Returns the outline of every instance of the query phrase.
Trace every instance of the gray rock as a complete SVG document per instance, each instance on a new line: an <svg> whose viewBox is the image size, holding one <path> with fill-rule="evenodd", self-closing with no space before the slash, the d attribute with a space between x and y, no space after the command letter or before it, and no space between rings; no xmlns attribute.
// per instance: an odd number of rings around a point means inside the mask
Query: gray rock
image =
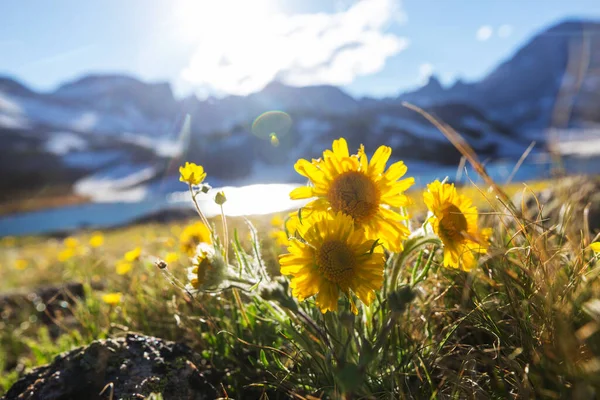
<svg viewBox="0 0 600 400"><path fill-rule="evenodd" d="M151 393L161 393L164 399L213 399L219 396L209 380L211 374L210 370L199 370L202 365L200 357L184 344L165 341L158 338L131 334L125 337L94 341L89 345L57 356L51 364L37 368L16 382L6 394L5 400L22 399L50 400L91 399L144 399ZM112 383L112 389L108 386Z"/></svg>

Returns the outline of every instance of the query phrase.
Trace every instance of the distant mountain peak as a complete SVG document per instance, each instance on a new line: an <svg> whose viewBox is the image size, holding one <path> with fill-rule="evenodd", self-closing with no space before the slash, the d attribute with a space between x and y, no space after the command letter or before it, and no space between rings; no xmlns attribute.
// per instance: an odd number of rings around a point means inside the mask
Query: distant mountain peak
<svg viewBox="0 0 600 400"><path fill-rule="evenodd" d="M428 81L424 87L422 88L428 88L432 90L442 90L444 89L440 81L435 74L433 74L429 76Z"/></svg>
<svg viewBox="0 0 600 400"><path fill-rule="evenodd" d="M142 81L135 77L130 75L110 74L89 74L61 85L54 91L53 95L60 97L66 97L95 96L114 93L122 90L142 92L150 90L152 93L158 92L164 95L173 98L171 86L168 82L157 82L151 83Z"/></svg>

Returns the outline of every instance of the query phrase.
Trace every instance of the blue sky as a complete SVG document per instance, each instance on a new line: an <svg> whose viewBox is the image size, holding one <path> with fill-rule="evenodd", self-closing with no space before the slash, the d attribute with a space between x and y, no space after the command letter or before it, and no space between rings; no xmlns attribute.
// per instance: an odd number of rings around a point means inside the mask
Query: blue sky
<svg viewBox="0 0 600 400"><path fill-rule="evenodd" d="M97 2L69 0L37 1L0 1L0 74L13 76L38 90L51 90L61 83L88 73L127 73L149 81L170 81L179 96L195 92L200 95L246 94L258 90L274 78L293 85L334 84L357 96L387 96L420 86L432 72L448 85L459 77L468 80L478 79L515 51L537 32L566 18L600 19L600 0L381 0L180 0L106 0Z"/></svg>

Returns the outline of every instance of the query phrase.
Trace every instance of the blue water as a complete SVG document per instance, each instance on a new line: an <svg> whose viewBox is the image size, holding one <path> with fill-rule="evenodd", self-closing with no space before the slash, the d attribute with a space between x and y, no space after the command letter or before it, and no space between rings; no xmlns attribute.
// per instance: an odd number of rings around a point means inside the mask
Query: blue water
<svg viewBox="0 0 600 400"><path fill-rule="evenodd" d="M99 229L121 225L159 211L174 208L189 208L193 207L185 192L176 196L168 193L163 193L146 200L132 203L95 203L63 207L11 215L0 218L0 236L12 235L16 236L68 231L87 228L92 229ZM235 188L225 188L229 199L225 206L226 213L230 215L248 215L282 211L300 206L299 202L290 202L287 193L295 186L290 184L273 184L269 185L253 185ZM423 187L433 180L447 177L452 181L467 183L471 180L481 184L481 180L470 166L457 177L457 167L444 167L408 162L409 170L408 175L415 177L417 187ZM548 160L532 159L522 165L511 180L517 182L551 177L553 166ZM571 174L600 174L600 157L563 159L565 171ZM498 183L505 183L514 168L514 162L488 164L486 168L488 174ZM209 216L218 213L218 209L210 199L206 198L201 203L201 207Z"/></svg>

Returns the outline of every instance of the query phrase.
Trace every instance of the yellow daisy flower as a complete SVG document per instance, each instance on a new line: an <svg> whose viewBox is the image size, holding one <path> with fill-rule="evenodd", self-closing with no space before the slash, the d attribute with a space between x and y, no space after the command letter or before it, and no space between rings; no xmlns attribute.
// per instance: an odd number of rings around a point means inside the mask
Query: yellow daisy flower
<svg viewBox="0 0 600 400"><path fill-rule="evenodd" d="M79 246L79 242L76 238L72 237L66 237L63 242L65 247L70 248L76 248Z"/></svg>
<svg viewBox="0 0 600 400"><path fill-rule="evenodd" d="M183 182L194 185L198 185L204 181L206 174L203 167L194 163L185 162L185 165L179 168L180 176L180 181Z"/></svg>
<svg viewBox="0 0 600 400"><path fill-rule="evenodd" d="M116 269L116 273L119 275L124 275L128 273L128 272L132 270L133 266L131 262L124 260L120 260L117 262Z"/></svg>
<svg viewBox="0 0 600 400"><path fill-rule="evenodd" d="M378 239L388 249L395 252L401 251L403 247L402 242L410 233L404 222L407 218L390 208L408 206L409 201L404 192L414 184L414 177L398 180L407 173L407 168L402 161L394 163L384 172L388 160L391 154L391 147L380 146L369 161L362 145L357 155L350 156L346 140L341 138L333 142L332 150L325 150L322 158L311 162L301 158L294 167L299 174L309 179L312 185L294 189L290 194L290 199L318 198L306 206L305 210L342 212L352 217L357 226L364 229L366 237L373 240Z"/></svg>
<svg viewBox="0 0 600 400"><path fill-rule="evenodd" d="M103 302L112 306L115 306L121 302L122 298L122 294L117 292L115 293L108 293L103 295L102 298Z"/></svg>
<svg viewBox="0 0 600 400"><path fill-rule="evenodd" d="M302 240L291 240L288 247L289 254L280 255L281 274L293 276L290 285L294 295L301 301L316 294L316 303L322 312L337 310L340 291L348 297L353 313L358 313L350 294L354 293L363 303L369 305L375 296L374 291L380 289L383 282L384 258L381 246L374 246L375 240L365 240L363 229L355 227L353 219L339 211L337 214L325 213L313 214L309 221L305 220L297 227Z"/></svg>
<svg viewBox="0 0 600 400"><path fill-rule="evenodd" d="M165 262L168 264L174 263L178 261L179 259L179 257L177 253L173 252L168 252L165 257Z"/></svg>
<svg viewBox="0 0 600 400"><path fill-rule="evenodd" d="M183 231L180 236L180 247L182 251L191 256L196 252L196 246L200 243L212 243L211 234L210 230L206 225L201 222L198 222L187 226Z"/></svg>
<svg viewBox="0 0 600 400"><path fill-rule="evenodd" d="M93 234L89 240L89 245L94 248L101 247L104 243L104 238L102 234L103 233L97 232Z"/></svg>
<svg viewBox="0 0 600 400"><path fill-rule="evenodd" d="M132 250L125 253L124 257L124 261L129 262L133 262L139 260L139 259L141 255L141 248L137 247Z"/></svg>
<svg viewBox="0 0 600 400"><path fill-rule="evenodd" d="M29 264L27 260L23 259L16 259L14 263L14 268L18 270L23 270L27 268Z"/></svg>
<svg viewBox="0 0 600 400"><path fill-rule="evenodd" d="M76 255L76 252L74 248L67 247L59 252L58 257L57 257L60 262L64 262L72 258Z"/></svg>
<svg viewBox="0 0 600 400"><path fill-rule="evenodd" d="M270 222L272 227L276 228L269 233L269 237L274 240L277 245L283 247L288 247L289 242L288 234L293 235L296 228L295 227L298 221L297 213L293 213L284 220L281 216L277 214L273 216Z"/></svg>
<svg viewBox="0 0 600 400"><path fill-rule="evenodd" d="M484 230L481 234L478 228L478 210L466 196L458 194L453 184L442 183L437 180L427 185L428 191L423 193L424 202L433 215L428 220L436 234L442 241L444 245L444 266L448 268L459 268L465 271L471 270L476 264L476 255L487 253L487 244L488 230Z"/></svg>
<svg viewBox="0 0 600 400"><path fill-rule="evenodd" d="M284 220L279 214L275 214L271 219L270 223L272 227L277 228L279 228L284 225L285 221Z"/></svg>
<svg viewBox="0 0 600 400"><path fill-rule="evenodd" d="M590 247L594 253L600 253L600 242L595 242L591 244L590 243Z"/></svg>

